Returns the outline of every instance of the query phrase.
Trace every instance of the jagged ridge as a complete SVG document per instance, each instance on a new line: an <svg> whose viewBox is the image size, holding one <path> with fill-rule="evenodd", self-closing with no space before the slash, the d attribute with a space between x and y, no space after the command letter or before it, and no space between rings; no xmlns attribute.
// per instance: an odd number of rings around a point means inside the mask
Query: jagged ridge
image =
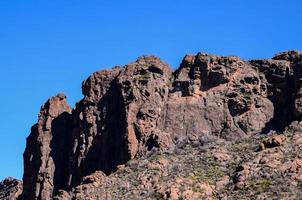
<svg viewBox="0 0 302 200"><path fill-rule="evenodd" d="M302 92L300 88L302 53L297 51L290 51L276 55L273 59L246 61L234 56L225 57L202 53L185 56L179 68L173 72L171 68L157 57L149 56L140 57L136 62L125 66L97 72L84 81L82 87L84 98L71 110L66 101L65 95L60 94L48 100L41 110L37 124L32 127L31 133L27 139L27 144L24 156L24 163L23 192L19 199L50 199L61 190L68 191L80 184L84 177L97 171L102 171L107 175L117 170L118 166L134 158L138 158L147 154L155 149L166 150L175 148L178 144L188 141L194 142L206 138L221 138L229 140L247 137L260 133L264 133L274 130L282 131L291 123L298 129L302 110Z"/></svg>

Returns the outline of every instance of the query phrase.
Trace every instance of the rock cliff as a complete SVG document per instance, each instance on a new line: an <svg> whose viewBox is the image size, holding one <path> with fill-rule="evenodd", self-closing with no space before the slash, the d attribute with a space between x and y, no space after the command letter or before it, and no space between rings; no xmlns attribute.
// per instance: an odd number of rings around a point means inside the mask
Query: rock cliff
<svg viewBox="0 0 302 200"><path fill-rule="evenodd" d="M96 72L86 79L82 84L83 99L79 101L73 110L68 104L64 93L51 98L42 106L37 123L32 128L28 137L24 157L23 191L18 199L50 199L55 196L67 199L72 198L68 192L73 190L88 182L108 183L107 176L117 171L121 166L134 159L142 159L156 152L174 151L184 144L201 144L207 141L233 141L253 137L262 134L267 134L273 131L282 132L289 129L297 131L302 129L300 122L302 115L302 52L296 51L288 51L277 55L271 59L246 61L234 56L220 56L203 53L185 56L177 70L173 71L168 64L153 56L144 56L129 65ZM88 177L96 172L97 176Z"/></svg>

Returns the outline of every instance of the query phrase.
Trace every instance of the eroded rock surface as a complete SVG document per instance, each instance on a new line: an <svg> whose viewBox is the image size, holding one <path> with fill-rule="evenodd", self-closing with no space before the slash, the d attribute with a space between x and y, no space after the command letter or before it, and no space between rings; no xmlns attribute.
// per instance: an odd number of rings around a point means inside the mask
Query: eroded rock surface
<svg viewBox="0 0 302 200"><path fill-rule="evenodd" d="M273 129L283 131L287 125L291 122L295 120L301 120L302 102L301 92L302 68L302 52L298 51L288 51L277 55L271 59L261 60L254 60L250 63L255 66L261 73L264 73L266 78L268 82L268 95L269 99L273 102L275 110L274 118L269 125L266 130Z"/></svg>
<svg viewBox="0 0 302 200"><path fill-rule="evenodd" d="M0 182L0 199L3 200L15 200L19 197L22 192L22 182L16 179L10 177Z"/></svg>
<svg viewBox="0 0 302 200"><path fill-rule="evenodd" d="M30 134L27 140L26 148L24 154L24 164L23 187L24 188L21 199L47 199L51 198L55 190L64 186L64 182L66 178L67 165L66 161L68 160L67 154L68 146L68 141L67 137L68 129L69 113L71 109L66 101L66 95L60 94L48 100L42 107L39 116L38 123L33 126Z"/></svg>
<svg viewBox="0 0 302 200"><path fill-rule="evenodd" d="M179 68L173 72L170 66L155 56L144 56L129 65L96 72L83 82L82 89L84 97L76 105L73 110L69 107L63 94L58 95L48 100L42 108L39 117L38 123L32 127L31 133L27 139L27 145L24 155L24 188L21 199L50 199L55 196L65 199L81 199L83 191L94 194L95 185L110 181L106 176L110 175L119 169L130 160L137 159L153 154L156 150L163 151L174 151L189 141L193 146L203 144L209 141L218 141L222 139L231 141L246 138L274 130L278 131L288 129L302 130L300 123L302 108L302 89L300 89L300 80L302 76L302 53L297 51L290 51L276 55L273 59L246 61L234 56L220 56L203 53L185 56ZM172 183L153 190L160 195L167 195L167 190L170 196L188 198L203 198L213 195L217 187L223 188L232 177L228 174L216 184L204 182L195 187L204 192L197 192L190 188L184 193ZM229 154L225 148L213 153L214 158L223 162L228 162ZM142 177L145 187L151 187L149 181ZM178 184L186 184L187 177L182 177ZM270 142L262 144L262 152L269 146ZM91 198L104 198L109 195L104 193L100 196L94 196ZM269 141L273 144L280 142L280 140ZM243 167L242 171L247 170Z"/></svg>
<svg viewBox="0 0 302 200"><path fill-rule="evenodd" d="M133 158L138 154L144 152L150 148L149 138L154 137L158 134L157 124L168 96L168 90L170 79L172 72L169 66L155 57L141 57L137 61L122 68L117 67L112 70L108 70L97 72L87 79L83 84L83 90L84 98L76 107L73 113L73 126L71 136L74 142L71 154L72 161L69 164L70 168L68 185L71 186L78 184L83 177L97 170L101 170L107 174L115 170L117 166L124 163Z"/></svg>
<svg viewBox="0 0 302 200"><path fill-rule="evenodd" d="M206 54L198 54L195 56L186 56L183 61L180 67L174 74L175 79L167 106L164 129L169 132L175 137L187 136L191 138L196 138L206 135L213 135L222 138L237 138L251 135L262 131L273 116L273 105L267 98L267 83L265 78L260 74L256 72L250 64L237 57L229 57L217 56Z"/></svg>

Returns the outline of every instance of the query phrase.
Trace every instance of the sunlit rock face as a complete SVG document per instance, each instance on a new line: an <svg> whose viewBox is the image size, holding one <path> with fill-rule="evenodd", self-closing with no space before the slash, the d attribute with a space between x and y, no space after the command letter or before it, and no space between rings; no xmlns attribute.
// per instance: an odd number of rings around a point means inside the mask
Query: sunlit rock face
<svg viewBox="0 0 302 200"><path fill-rule="evenodd" d="M64 190L68 191L82 183L84 177L96 172L103 173L102 177L116 171L119 166L134 158L142 157L155 149L166 150L177 148L178 144L184 141L198 141L207 138L220 138L231 140L268 132L270 130L283 130L290 123L301 119L302 107L302 93L300 88L302 53L295 51L278 54L274 59L246 61L234 56L220 56L203 53L185 56L181 64L177 70L173 71L169 65L154 56L144 56L132 63L122 67L115 67L110 70L97 71L83 82L82 90L84 96L72 110L67 103L65 95L61 94L51 98L42 107L37 124L32 127L24 154L24 161L23 192L20 199L50 199L60 191Z"/></svg>

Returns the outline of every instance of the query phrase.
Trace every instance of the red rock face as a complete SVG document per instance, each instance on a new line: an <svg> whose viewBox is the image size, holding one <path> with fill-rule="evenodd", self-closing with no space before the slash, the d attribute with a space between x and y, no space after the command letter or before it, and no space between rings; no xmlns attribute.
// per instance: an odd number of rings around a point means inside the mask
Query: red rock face
<svg viewBox="0 0 302 200"><path fill-rule="evenodd" d="M302 61L302 53L298 51L289 51L276 55L273 59L259 60L254 60L250 62L253 65L262 73L264 74L268 82L268 97L274 105L275 110L274 117L271 121L267 128L268 130L273 128L279 131L283 131L287 125L291 122L295 120L301 120L302 100L301 95Z"/></svg>
<svg viewBox="0 0 302 200"><path fill-rule="evenodd" d="M133 158L142 156L154 149L168 149L173 148L183 141L198 141L207 138L220 138L231 139L244 137L263 132L268 128L273 129L276 124L284 123L284 126L300 115L300 94L297 81L300 77L301 53L295 52L281 54L272 60L265 60L246 62L237 57L228 57L205 54L199 54L185 57L180 66L175 72L165 63L158 58L151 56L141 57L135 62L125 66L97 72L84 81L82 88L84 97L72 111L67 103L64 95L59 95L48 100L41 110L37 124L33 126L32 131L27 140L27 145L24 155L24 189L22 199L49 199L61 189L68 190L79 185L84 177L98 171L108 174L115 171L119 165L123 164ZM295 90L290 90L290 80L287 75L287 69L291 76L295 77ZM276 106L295 105L284 113ZM295 115L289 120L290 109L295 109ZM288 98L283 96L290 93L296 95L294 99Z"/></svg>
<svg viewBox="0 0 302 200"><path fill-rule="evenodd" d="M168 110L165 123L165 130L173 134L175 138L186 137L191 137L192 139L204 136L215 136L225 138L230 138L242 137L257 133L262 131L266 124L273 116L273 105L267 98L266 80L249 64L237 57L224 57L205 54L198 54L195 56L186 56L183 61L179 70L174 73L175 80L173 86L167 106Z"/></svg>
<svg viewBox="0 0 302 200"><path fill-rule="evenodd" d="M31 133L27 139L27 143L24 155L24 173L23 177L24 183L24 188L22 196L22 199L49 199L57 188L62 187L66 176L66 160L68 160L66 152L68 138L67 140L68 127L69 113L71 110L66 101L65 95L60 94L48 100L41 109L39 116L38 123L32 127Z"/></svg>

